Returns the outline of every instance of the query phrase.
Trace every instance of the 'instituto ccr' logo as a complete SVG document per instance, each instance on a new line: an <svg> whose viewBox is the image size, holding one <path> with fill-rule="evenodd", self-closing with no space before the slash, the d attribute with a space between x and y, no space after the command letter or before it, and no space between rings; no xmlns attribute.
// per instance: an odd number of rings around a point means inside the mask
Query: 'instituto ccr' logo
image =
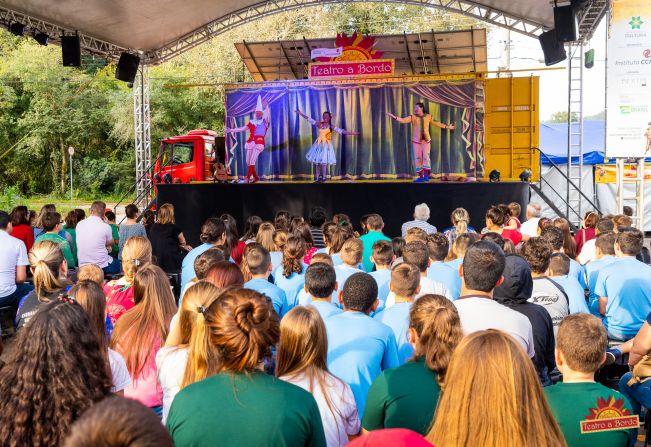
<svg viewBox="0 0 651 447"><path fill-rule="evenodd" d="M596 408L591 408L586 420L580 421L581 433L589 433L638 428L640 425L638 415L631 415L630 411L624 407L624 398L617 399L611 395L607 400L603 398L597 398Z"/></svg>

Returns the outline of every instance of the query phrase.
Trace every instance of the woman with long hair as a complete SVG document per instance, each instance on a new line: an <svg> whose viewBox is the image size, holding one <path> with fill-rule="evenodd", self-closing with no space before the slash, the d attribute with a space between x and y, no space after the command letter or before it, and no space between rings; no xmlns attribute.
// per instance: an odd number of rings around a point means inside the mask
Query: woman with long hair
<svg viewBox="0 0 651 447"><path fill-rule="evenodd" d="M42 220L48 212L57 212L55 204L47 204L42 206L37 216L36 221L34 227L34 238L37 238L40 234L44 232Z"/></svg>
<svg viewBox="0 0 651 447"><path fill-rule="evenodd" d="M600 218L599 214L593 211L588 211L585 215L582 222L582 228L576 233L575 238L577 257L581 252L583 246L586 242L596 238L596 226Z"/></svg>
<svg viewBox="0 0 651 447"><path fill-rule="evenodd" d="M275 271L282 263L282 254L286 243L289 236L288 232L284 230L275 230L273 237L274 245L274 249L270 253L272 265L272 271Z"/></svg>
<svg viewBox="0 0 651 447"><path fill-rule="evenodd" d="M563 251L570 259L575 260L577 256L577 245L574 238L571 233L569 221L563 218L557 218L553 220L554 227L559 228L563 233Z"/></svg>
<svg viewBox="0 0 651 447"><path fill-rule="evenodd" d="M429 429L439 398L441 387L444 383L449 362L453 352L463 336L459 315L453 303L442 295L425 295L414 302L410 310L409 319L409 340L414 349L414 355L411 360L397 368L384 371L373 383L369 391L362 423L364 430L368 431L386 428L406 428L425 435Z"/></svg>
<svg viewBox="0 0 651 447"><path fill-rule="evenodd" d="M239 239L246 244L253 242L255 242L258 231L260 227L263 222L261 218L257 215L249 216L245 223L244 232L243 236Z"/></svg>
<svg viewBox="0 0 651 447"><path fill-rule="evenodd" d="M239 240L239 236L236 219L231 214L222 214L220 217L225 226L225 241L223 249L226 254L230 256L235 263L239 265L241 262L244 249L246 244L243 241Z"/></svg>
<svg viewBox="0 0 651 447"><path fill-rule="evenodd" d="M290 236L288 239L283 251L282 265L276 269L273 274L275 284L285 291L289 310L296 305L298 301L298 295L300 291L304 286L304 282L305 266L302 261L306 251L303 239L297 236Z"/></svg>
<svg viewBox="0 0 651 447"><path fill-rule="evenodd" d="M95 333L99 342L100 347L100 351L105 362L110 368L112 384L111 392L123 395L125 388L131 384L131 379L125 362L121 355L115 351L109 348L109 340L106 329L106 304L104 292L98 284L89 280L81 280L70 291L69 295L75 299L86 312L90 322L91 328Z"/></svg>
<svg viewBox="0 0 651 447"><path fill-rule="evenodd" d="M218 373L183 388L176 396L167 420L167 427L176 445L233 445L252 446L273 445L322 447L326 445L319 410L314 399L307 391L266 374L261 370L264 360L272 356L272 348L279 340L279 318L268 298L252 290L231 288L225 291L203 311L210 346L218 353Z"/></svg>
<svg viewBox="0 0 651 447"><path fill-rule="evenodd" d="M124 274L121 278L109 281L105 286L104 290L106 297L106 310L109 317L114 325L122 315L134 306L134 295L133 284L135 276L139 269L152 262L152 248L148 239L140 236L134 236L129 239L122 248L122 258L121 263Z"/></svg>
<svg viewBox="0 0 651 447"><path fill-rule="evenodd" d="M460 235L468 233L475 233L474 228L470 227L470 217L468 211L465 209L460 207L455 209L451 214L450 219L453 226L444 231L443 233L448 239L450 246L452 247L455 241Z"/></svg>
<svg viewBox="0 0 651 447"><path fill-rule="evenodd" d="M360 433L360 424L354 397L349 386L329 372L327 366L328 341L325 325L318 311L312 306L300 306L293 309L284 316L280 326L280 340L277 347L276 374L280 379L298 386L310 392L316 400L319 409L328 447L343 446Z"/></svg>
<svg viewBox="0 0 651 447"><path fill-rule="evenodd" d="M48 447L61 445L67 435L71 425L84 411L110 394L111 384L110 373L96 335L84 310L72 299L65 297L42 306L24 329L19 332L7 357L0 368L0 445L8 447Z"/></svg>
<svg viewBox="0 0 651 447"><path fill-rule="evenodd" d="M312 235L311 228L309 224L305 222L296 225L292 233L294 236L298 236L302 238L305 244L306 252L303 258L302 262L308 265L311 263L312 256L317 252L317 248L314 245L314 241Z"/></svg>
<svg viewBox="0 0 651 447"><path fill-rule="evenodd" d="M135 306L121 316L116 325L111 342L111 347L121 354L125 360L132 379L132 385L125 389L125 396L139 401L152 409L158 414L162 414L162 390L157 379L155 358L158 351L165 342L171 320L177 309L167 276L159 267L152 264L148 264L141 268L135 275L133 286L134 300Z"/></svg>
<svg viewBox="0 0 651 447"><path fill-rule="evenodd" d="M340 256L341 251L345 242L350 239L354 237L354 233L347 228L346 227L338 226L334 230L330 236L329 241L330 244L328 254L330 255L335 266L343 264L343 262Z"/></svg>
<svg viewBox="0 0 651 447"><path fill-rule="evenodd" d="M29 209L25 206L17 206L10 212L10 219L12 226L11 236L22 241L25 245L28 253L31 249L35 240L33 229L31 227L29 219Z"/></svg>
<svg viewBox="0 0 651 447"><path fill-rule="evenodd" d="M147 236L147 232L144 225L138 222L137 220L139 213L138 207L134 204L130 204L125 207L126 220L119 225L119 248L118 259L122 260L122 252L125 244L130 238L138 236L146 238Z"/></svg>
<svg viewBox="0 0 651 447"><path fill-rule="evenodd" d="M567 445L547 402L534 367L528 356L514 339L501 331L491 329L472 333L464 338L453 353L447 372L444 390L438 405L432 426L427 436L428 440L436 445L451 447L479 446L486 447L516 446L525 447L563 447Z"/></svg>
<svg viewBox="0 0 651 447"><path fill-rule="evenodd" d="M22 301L19 305L16 318L16 323L18 330L27 324L40 307L56 299L70 288L71 284L66 278L68 270L66 261L60 246L56 243L46 240L35 243L28 256L33 277L34 289Z"/></svg>
<svg viewBox="0 0 651 447"><path fill-rule="evenodd" d="M219 296L219 290L208 281L198 281L186 292L179 311L179 323L173 326L168 336L164 347L160 349L156 355L156 360L158 380L162 388L163 396L162 421L164 424L175 396L181 388L205 378L217 372L216 354L209 347L207 342L205 322L202 309L206 308Z"/></svg>
<svg viewBox="0 0 651 447"><path fill-rule="evenodd" d="M272 223L268 222L261 223L255 236L255 241L263 246L267 250L271 253L276 250L276 246L274 240L274 236L276 231Z"/></svg>
<svg viewBox="0 0 651 447"><path fill-rule="evenodd" d="M148 236L151 243L154 263L159 266L166 272L171 273L180 271L183 258L193 248L188 245L180 227L176 225L173 205L166 203L158 208L156 222L151 228Z"/></svg>
<svg viewBox="0 0 651 447"><path fill-rule="evenodd" d="M253 276L248 266L247 257L250 251L255 247L261 247L257 242L253 242L246 245L244 250L240 267L240 271L242 272L243 278L245 283L251 280Z"/></svg>

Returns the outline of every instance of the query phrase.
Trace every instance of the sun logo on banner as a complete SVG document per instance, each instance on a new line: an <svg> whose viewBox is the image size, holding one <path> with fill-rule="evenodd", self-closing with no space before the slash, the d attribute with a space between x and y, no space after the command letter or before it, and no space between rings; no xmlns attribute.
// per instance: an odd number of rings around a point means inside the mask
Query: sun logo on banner
<svg viewBox="0 0 651 447"><path fill-rule="evenodd" d="M343 50L341 55L336 57L320 57L316 60L320 62L345 61L360 61L378 59L382 58L383 52L374 50L376 40L374 36L366 36L360 35L355 32L352 36L348 36L344 33L338 34L335 41L335 47Z"/></svg>
<svg viewBox="0 0 651 447"><path fill-rule="evenodd" d="M641 20L641 16L637 16L639 17L631 17L631 19L628 23L631 27L631 29L641 29L641 25L645 22Z"/></svg>
<svg viewBox="0 0 651 447"><path fill-rule="evenodd" d="M607 401L602 398L597 399L597 408L591 408L589 414L586 418L587 420L602 419L607 419L630 415L630 411L624 407L624 398L616 399L611 395Z"/></svg>
<svg viewBox="0 0 651 447"><path fill-rule="evenodd" d="M606 399L602 398L598 398L596 408L590 408L589 413L584 421L580 421L581 433L601 432L630 429L639 427L639 419L637 415L631 415L630 411L624 407L624 398L616 399L613 395Z"/></svg>

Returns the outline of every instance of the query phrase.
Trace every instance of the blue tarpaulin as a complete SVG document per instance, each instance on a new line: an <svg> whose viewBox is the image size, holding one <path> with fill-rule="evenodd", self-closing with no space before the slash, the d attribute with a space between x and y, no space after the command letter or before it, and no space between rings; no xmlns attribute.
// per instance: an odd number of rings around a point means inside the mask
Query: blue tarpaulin
<svg viewBox="0 0 651 447"><path fill-rule="evenodd" d="M567 123L540 123L540 149L545 154L556 164L567 164L567 160L568 128ZM604 163L605 127L605 120L590 120L583 123L583 164L591 165ZM541 157L542 164L550 164L545 157ZM573 157L574 160L579 157Z"/></svg>

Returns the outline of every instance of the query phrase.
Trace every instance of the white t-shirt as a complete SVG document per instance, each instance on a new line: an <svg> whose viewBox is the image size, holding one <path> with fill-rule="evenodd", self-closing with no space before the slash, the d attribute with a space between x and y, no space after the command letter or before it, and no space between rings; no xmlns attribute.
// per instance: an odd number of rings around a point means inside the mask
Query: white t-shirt
<svg viewBox="0 0 651 447"><path fill-rule="evenodd" d="M537 235L538 224L540 220L539 216L529 219L521 224L520 230L519 230L521 234L530 236L531 237L536 237Z"/></svg>
<svg viewBox="0 0 651 447"><path fill-rule="evenodd" d="M421 276L420 280L420 284L421 288L419 293L416 297L416 299L428 294L442 295L452 301L453 299L449 292L444 284L434 281L427 277ZM389 308L395 304L395 294L392 292L390 292L385 303L385 308Z"/></svg>
<svg viewBox="0 0 651 447"><path fill-rule="evenodd" d="M589 240L584 243L578 256L578 262L583 265L587 264L588 262L593 261L597 259L596 252L596 238Z"/></svg>
<svg viewBox="0 0 651 447"><path fill-rule="evenodd" d="M81 221L77 224L76 231L77 257L78 255L79 266L90 264L94 264L101 268L107 267L112 261L112 259L108 252L106 245L113 240L111 227L100 218L96 216L91 216Z"/></svg>
<svg viewBox="0 0 651 447"><path fill-rule="evenodd" d="M189 351L187 347L169 346L163 347L156 353L156 362L158 374L158 379L163 392L163 403L162 422L164 425L175 396L180 390L180 386L184 375Z"/></svg>
<svg viewBox="0 0 651 447"><path fill-rule="evenodd" d="M111 392L115 393L123 390L131 384L131 378L124 359L119 353L109 348L108 353L109 360L112 376L113 385L111 389Z"/></svg>
<svg viewBox="0 0 651 447"><path fill-rule="evenodd" d="M313 384L312 394L319 408L326 440L328 447L336 447L348 445L348 435L357 435L362 430L356 404L351 388L347 384L327 373L325 380L326 390L333 412L329 407L322 390L317 383ZM304 373L290 377L284 376L279 378L309 391L310 391L310 384Z"/></svg>
<svg viewBox="0 0 651 447"><path fill-rule="evenodd" d="M16 267L29 265L26 248L24 242L9 235L6 231L0 230L0 297L5 297L10 295L16 291Z"/></svg>

